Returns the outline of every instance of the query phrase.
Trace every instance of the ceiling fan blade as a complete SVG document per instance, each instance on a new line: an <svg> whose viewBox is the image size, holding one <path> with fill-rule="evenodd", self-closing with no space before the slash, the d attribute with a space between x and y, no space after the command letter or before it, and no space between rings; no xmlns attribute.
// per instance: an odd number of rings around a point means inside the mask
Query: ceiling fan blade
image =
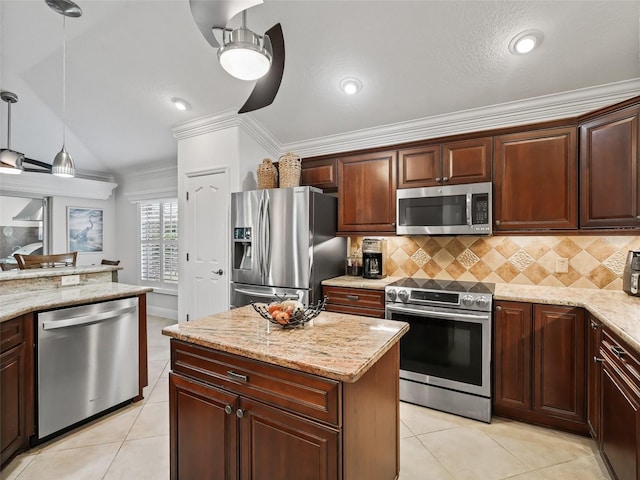
<svg viewBox="0 0 640 480"><path fill-rule="evenodd" d="M271 42L273 51L272 64L267 74L263 77L257 80L253 90L249 97L238 113L244 113L260 109L269 105L273 102L279 89L283 76L285 61L285 51L284 40L281 26L279 22L271 28L265 33L269 38Z"/></svg>
<svg viewBox="0 0 640 480"><path fill-rule="evenodd" d="M224 29L229 21L236 15L242 11L255 5L263 3L263 0L190 0L189 2L192 15L197 26L200 31L210 45L215 48L219 48L220 44L213 34L212 28L220 28Z"/></svg>

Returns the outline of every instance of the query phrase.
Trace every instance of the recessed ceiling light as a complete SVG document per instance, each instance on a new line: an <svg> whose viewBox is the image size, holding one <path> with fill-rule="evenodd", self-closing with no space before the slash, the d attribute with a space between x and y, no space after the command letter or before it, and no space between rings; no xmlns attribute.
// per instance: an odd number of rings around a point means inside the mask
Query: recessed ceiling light
<svg viewBox="0 0 640 480"><path fill-rule="evenodd" d="M346 78L340 81L340 87L346 94L352 95L357 93L362 90L363 86L361 81L355 78Z"/></svg>
<svg viewBox="0 0 640 480"><path fill-rule="evenodd" d="M528 53L538 46L542 43L543 36L542 32L535 30L527 30L516 35L509 43L509 50L512 54L519 55Z"/></svg>
<svg viewBox="0 0 640 480"><path fill-rule="evenodd" d="M171 101L178 110L184 111L189 109L190 108L190 104L185 100L180 98L172 98Z"/></svg>

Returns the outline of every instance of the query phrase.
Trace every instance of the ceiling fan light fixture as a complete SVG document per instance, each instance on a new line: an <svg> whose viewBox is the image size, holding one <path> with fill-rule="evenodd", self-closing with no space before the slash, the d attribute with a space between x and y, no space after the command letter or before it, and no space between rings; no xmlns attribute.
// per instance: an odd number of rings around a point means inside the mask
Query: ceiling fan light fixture
<svg viewBox="0 0 640 480"><path fill-rule="evenodd" d="M18 152L8 149L0 149L0 174L19 174L23 172L22 160L24 157L24 155Z"/></svg>
<svg viewBox="0 0 640 480"><path fill-rule="evenodd" d="M240 28L231 32L229 41L224 43L223 46L219 48L218 53L219 62L225 71L236 78L247 81L256 80L264 76L270 70L272 59L272 55L271 46L267 36L261 37L250 30L245 28Z"/></svg>
<svg viewBox="0 0 640 480"><path fill-rule="evenodd" d="M539 46L542 42L543 38L542 32L535 30L528 30L523 32L522 32L513 37L509 44L509 51L515 55L521 55L529 53Z"/></svg>
<svg viewBox="0 0 640 480"><path fill-rule="evenodd" d="M66 150L64 144L61 151L57 153L54 159L52 166L51 173L56 176L66 178L70 178L75 176L75 170L74 163L70 154Z"/></svg>

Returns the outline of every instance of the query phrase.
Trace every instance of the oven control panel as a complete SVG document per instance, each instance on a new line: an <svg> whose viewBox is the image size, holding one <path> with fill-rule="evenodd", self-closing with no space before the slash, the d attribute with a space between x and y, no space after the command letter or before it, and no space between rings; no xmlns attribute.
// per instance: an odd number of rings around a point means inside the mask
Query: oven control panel
<svg viewBox="0 0 640 480"><path fill-rule="evenodd" d="M492 295L473 292L461 292L404 288L400 287L386 286L385 293L387 302L391 304L421 305L430 306L449 307L480 311L490 311L492 307Z"/></svg>

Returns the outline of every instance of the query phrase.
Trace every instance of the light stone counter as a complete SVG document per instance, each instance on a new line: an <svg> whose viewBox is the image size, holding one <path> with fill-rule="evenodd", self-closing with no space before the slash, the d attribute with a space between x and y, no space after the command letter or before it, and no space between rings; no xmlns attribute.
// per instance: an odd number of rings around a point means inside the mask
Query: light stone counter
<svg viewBox="0 0 640 480"><path fill-rule="evenodd" d="M71 306L114 299L133 296L152 291L152 288L124 284L112 282L103 282L90 284L16 293L9 293L0 295L0 323L26 313L61 307Z"/></svg>
<svg viewBox="0 0 640 480"><path fill-rule="evenodd" d="M163 334L190 343L292 369L350 383L355 382L399 340L409 328L408 323L334 313L324 312L303 327L292 329L284 329L263 318L250 306L240 308L185 323L173 325L163 329Z"/></svg>
<svg viewBox="0 0 640 480"><path fill-rule="evenodd" d="M383 290L389 284L401 279L403 277L386 277L382 279L367 279L360 276L345 276L347 275L333 278L322 281L322 286L331 286L351 288L361 288L375 290Z"/></svg>
<svg viewBox="0 0 640 480"><path fill-rule="evenodd" d="M90 265L86 266L60 267L46 268L24 269L25 270L16 269L5 271L0 271L0 282L16 280L35 279L72 275L82 275L92 273L101 273L122 270L122 266L100 265Z"/></svg>

